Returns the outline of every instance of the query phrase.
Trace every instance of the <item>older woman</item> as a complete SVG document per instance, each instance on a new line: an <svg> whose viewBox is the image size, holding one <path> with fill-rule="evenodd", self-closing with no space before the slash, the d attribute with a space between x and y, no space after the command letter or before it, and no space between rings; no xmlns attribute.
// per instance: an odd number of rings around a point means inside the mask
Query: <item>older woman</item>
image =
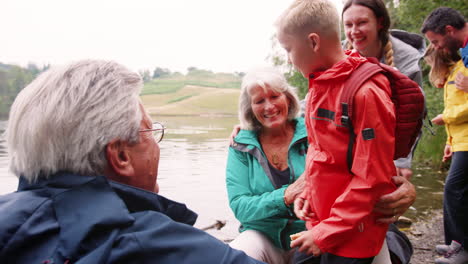
<svg viewBox="0 0 468 264"><path fill-rule="evenodd" d="M241 222L240 235L231 243L232 247L242 250L252 257L268 263L291 263L293 254L290 248L290 235L305 230L304 222L296 218L290 207L297 195L301 193L305 183L302 176L305 168L305 157L308 145L307 134L303 118L296 118L299 111L299 104L293 88L288 85L283 75L273 68L262 68L249 72L243 79L239 104L239 116L241 128L229 150L226 175L226 182L230 206L236 217ZM376 205L376 209L386 215L391 215L397 210L405 211L414 201L415 195L414 187L404 177L397 177L395 183L399 186L398 190L383 197L381 202ZM406 264L412 253L411 245L405 236L393 226L387 234L388 246L393 255ZM385 216L381 221L388 222L395 218Z"/></svg>
<svg viewBox="0 0 468 264"><path fill-rule="evenodd" d="M243 79L239 105L239 115L242 129L236 137L235 142L229 149L226 180L230 205L237 219L241 222L240 235L231 243L232 247L245 251L248 255L268 263L287 263L291 256L289 235L304 230L304 222L295 218L289 207L294 201L295 197L301 192L304 182L299 176L303 173L305 164L305 157L307 150L307 135L303 118L296 118L299 110L298 99L293 88L289 86L281 73L272 68L263 68L248 73Z"/></svg>

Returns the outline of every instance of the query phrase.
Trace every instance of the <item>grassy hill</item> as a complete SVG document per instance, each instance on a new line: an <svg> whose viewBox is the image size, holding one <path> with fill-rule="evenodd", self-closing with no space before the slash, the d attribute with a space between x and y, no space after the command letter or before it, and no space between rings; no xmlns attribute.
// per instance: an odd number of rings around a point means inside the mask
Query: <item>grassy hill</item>
<svg viewBox="0 0 468 264"><path fill-rule="evenodd" d="M154 79L149 82L145 83L141 96L143 103L150 113L150 114L163 115L237 115L238 99L240 92L240 77L232 74L224 73L214 73L209 71L199 70L193 70L186 75L178 74L172 74L166 77Z"/></svg>

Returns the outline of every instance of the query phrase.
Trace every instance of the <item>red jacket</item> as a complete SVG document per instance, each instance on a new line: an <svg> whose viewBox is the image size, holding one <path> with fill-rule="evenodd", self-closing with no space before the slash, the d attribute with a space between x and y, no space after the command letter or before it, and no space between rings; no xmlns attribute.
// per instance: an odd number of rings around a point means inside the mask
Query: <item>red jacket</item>
<svg viewBox="0 0 468 264"><path fill-rule="evenodd" d="M395 121L394 106L390 98L391 91L388 80L381 73L368 81L359 89L354 98L354 119L353 124L356 137L352 170L353 174L349 172L346 160L349 137L348 129L341 124L341 113L340 98L346 78L366 59L355 53L347 52L348 57L324 72L311 74L309 82L309 94L306 105L306 123L310 145L307 157L307 185L303 194L310 204L317 217L314 221L307 222L308 229L313 229L314 241L322 251L345 257L356 258L365 258L377 255L383 243L388 226L375 221L380 216L372 212L375 203L382 195L394 191L396 186L390 180L396 173L393 161ZM361 131L369 128L374 130L374 138L365 140Z"/></svg>

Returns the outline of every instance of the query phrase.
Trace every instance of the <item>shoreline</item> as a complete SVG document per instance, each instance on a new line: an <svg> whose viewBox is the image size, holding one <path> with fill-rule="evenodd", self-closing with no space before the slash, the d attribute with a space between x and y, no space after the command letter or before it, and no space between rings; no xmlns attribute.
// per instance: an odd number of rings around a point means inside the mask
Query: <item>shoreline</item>
<svg viewBox="0 0 468 264"><path fill-rule="evenodd" d="M438 244L444 244L443 215L442 209L436 209L431 211L428 215L428 217L412 224L408 230L401 230L406 234L410 240L413 246L414 251L411 259L410 264L419 264L434 263L435 259L439 257L435 251L435 246Z"/></svg>

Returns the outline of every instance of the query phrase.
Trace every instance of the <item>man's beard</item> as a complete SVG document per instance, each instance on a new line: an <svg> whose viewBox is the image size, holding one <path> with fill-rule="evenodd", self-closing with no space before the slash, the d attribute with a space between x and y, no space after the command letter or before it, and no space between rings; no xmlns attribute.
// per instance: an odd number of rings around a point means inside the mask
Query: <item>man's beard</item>
<svg viewBox="0 0 468 264"><path fill-rule="evenodd" d="M462 47L463 43L462 41L458 40L455 38L451 36L446 36L445 39L445 49L449 52L453 54L458 52L458 49Z"/></svg>

